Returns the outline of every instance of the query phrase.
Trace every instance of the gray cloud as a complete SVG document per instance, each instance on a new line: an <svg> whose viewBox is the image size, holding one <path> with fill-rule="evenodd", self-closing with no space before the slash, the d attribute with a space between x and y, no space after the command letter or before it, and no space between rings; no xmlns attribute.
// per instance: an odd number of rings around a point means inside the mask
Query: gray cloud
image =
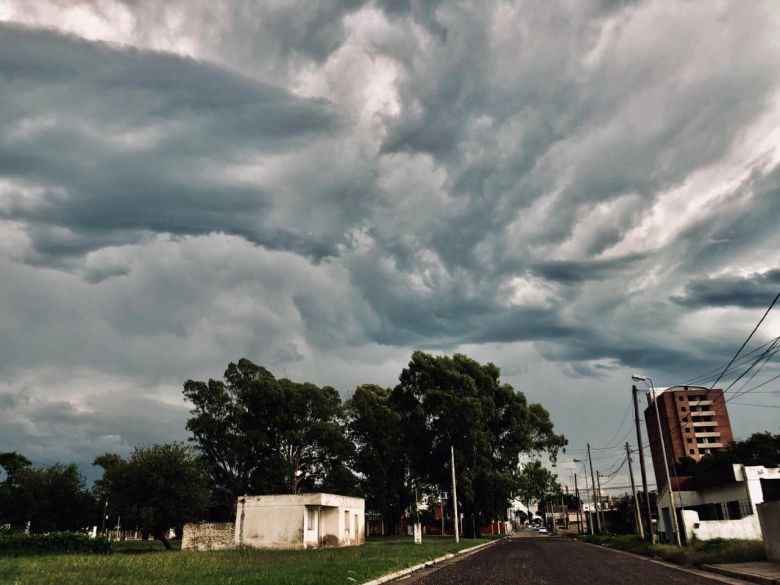
<svg viewBox="0 0 780 585"><path fill-rule="evenodd" d="M79 255L106 245L138 240L145 231L193 234L221 231L238 234L272 248L293 249L315 256L331 255L342 231L298 234L294 228L268 220L275 193L260 181L233 182L222 175L226 165L240 165L256 157L277 157L308 146L323 134L337 132L341 123L336 109L321 100L302 100L279 88L243 78L208 64L162 54L124 50L43 32L5 26L0 32L4 99L3 139L0 143L0 172L14 182L1 216L25 222L34 241L35 258L42 263L61 256ZM324 180L320 185L322 198L359 199L351 176L343 181Z"/></svg>
<svg viewBox="0 0 780 585"><path fill-rule="evenodd" d="M703 280L697 280L690 283L686 286L685 295L678 297L672 297L674 301L685 306L694 307L719 306L723 307L732 306L748 308L765 308L774 297L780 289L780 269L776 269L761 273L756 273L742 277L714 277Z"/></svg>
<svg viewBox="0 0 780 585"><path fill-rule="evenodd" d="M391 385L412 349L463 350L499 363L512 381L554 408L554 418L575 441L594 428L582 414L620 416L611 389L627 381L626 368L639 368L673 383L728 360L779 282L780 154L772 134L780 123L776 41L780 23L770 2L671 5L661 2L581 2L565 7L542 2L324 1L305 11L282 2L149 2L63 3L40 0L36 4L9 2L10 23L0 26L0 346L0 403L8 406L1 439L44 460L47 443L59 446L53 456L88 461L97 446L122 450L137 442L181 437L186 412L179 391L183 379L219 376L227 362L244 355L286 376L337 385L345 394L360 381Z"/></svg>

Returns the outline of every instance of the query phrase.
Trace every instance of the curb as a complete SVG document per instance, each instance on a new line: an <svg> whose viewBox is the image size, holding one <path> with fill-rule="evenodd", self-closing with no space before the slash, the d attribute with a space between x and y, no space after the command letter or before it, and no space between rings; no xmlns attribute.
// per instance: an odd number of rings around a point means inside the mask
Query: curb
<svg viewBox="0 0 780 585"><path fill-rule="evenodd" d="M759 584L760 585L780 585L780 580L756 574L743 572L727 568L721 565L703 565L702 568L710 572Z"/></svg>
<svg viewBox="0 0 780 585"><path fill-rule="evenodd" d="M449 553L440 557L393 572L363 583L362 585L379 585L387 582L423 569L453 558L457 556L473 553L506 540L507 537L463 549L454 553Z"/></svg>
<svg viewBox="0 0 780 585"><path fill-rule="evenodd" d="M609 547L605 545L590 543L575 538L576 541L586 545L596 547L602 550L608 550L614 553L626 555L660 565L686 573L731 584L743 584L746 582L744 576L733 574L716 574L712 572L687 567L652 558L641 554ZM769 585L775 585L770 583Z"/></svg>

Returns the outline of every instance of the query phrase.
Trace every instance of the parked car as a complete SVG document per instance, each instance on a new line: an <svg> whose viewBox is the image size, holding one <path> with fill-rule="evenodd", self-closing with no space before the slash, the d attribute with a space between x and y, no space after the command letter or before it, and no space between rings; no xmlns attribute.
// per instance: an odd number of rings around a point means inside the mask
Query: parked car
<svg viewBox="0 0 780 585"><path fill-rule="evenodd" d="M544 527L540 527L538 530L538 533L541 534L548 534L548 530Z"/></svg>

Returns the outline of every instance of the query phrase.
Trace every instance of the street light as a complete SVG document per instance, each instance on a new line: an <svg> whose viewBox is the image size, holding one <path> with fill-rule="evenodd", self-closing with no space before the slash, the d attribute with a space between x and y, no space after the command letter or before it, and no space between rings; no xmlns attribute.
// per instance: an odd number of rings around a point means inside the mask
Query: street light
<svg viewBox="0 0 780 585"><path fill-rule="evenodd" d="M664 435L661 426L659 410L654 383L650 377L636 374L631 375L633 381L649 383L652 391L653 400L656 417L659 436L662 451L665 475L669 493L672 522L676 545L680 548L681 542L677 521L672 487L669 472L669 468L665 446Z"/></svg>
<svg viewBox="0 0 780 585"><path fill-rule="evenodd" d="M584 460L580 460L575 458L572 462L578 463L582 463L584 470L584 475L586 487L586 498L589 491L588 482L588 478L586 462ZM589 516L586 520L588 520L587 525L589 523L591 535L595 534L593 523L593 518ZM585 509L583 504L583 517L585 514Z"/></svg>

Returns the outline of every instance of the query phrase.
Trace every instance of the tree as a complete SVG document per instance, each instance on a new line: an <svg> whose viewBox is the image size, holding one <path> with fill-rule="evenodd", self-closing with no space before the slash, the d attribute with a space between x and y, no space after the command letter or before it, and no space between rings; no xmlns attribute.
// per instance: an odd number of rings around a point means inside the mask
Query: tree
<svg viewBox="0 0 780 585"><path fill-rule="evenodd" d="M535 502L542 508L548 498L561 493L561 487L555 475L542 465L541 461L537 460L533 460L522 467L517 484L517 495L524 504L531 510L531 503Z"/></svg>
<svg viewBox="0 0 780 585"><path fill-rule="evenodd" d="M517 488L519 454L547 451L553 460L566 443L564 436L555 434L547 411L539 404L528 404L524 395L499 381L500 371L493 363L481 364L465 355L435 356L417 351L402 374L391 396L397 410L406 414L402 419L406 453L410 456L413 480L444 488L450 484L450 446L454 447L458 480L458 493L462 512L472 521L465 523L466 532L475 534L475 524L505 516L509 499Z"/></svg>
<svg viewBox="0 0 780 585"><path fill-rule="evenodd" d="M353 395L345 404L348 434L355 446L354 468L362 477L360 484L366 498L366 508L379 513L385 518L389 533L397 533L400 529L401 519L405 511L415 500L411 480L410 458L404 448L405 442L401 432L403 413L399 411L391 400L392 390L374 385L362 385L357 387Z"/></svg>
<svg viewBox="0 0 780 585"><path fill-rule="evenodd" d="M319 387L310 383L297 383L287 379L276 379L268 370L244 358L228 365L223 381L210 380L205 382L189 380L184 384L184 397L194 405L187 426L202 455L214 484L218 506L213 512L214 516L230 517L237 497L243 494L294 493L324 485L342 486L356 483L344 463L352 457L352 446L345 436L341 402L338 392L332 387Z"/></svg>
<svg viewBox="0 0 780 585"><path fill-rule="evenodd" d="M116 503L118 513L137 522L141 530L149 532L168 549L172 548L166 537L170 528L180 527L186 522L201 519L209 501L208 480L200 460L190 447L177 443L145 447L136 447L129 459L125 460L114 454L106 454L96 459L96 464L104 468L102 484L108 492L108 497Z"/></svg>
<svg viewBox="0 0 780 585"><path fill-rule="evenodd" d="M716 451L701 458L698 462L688 457L682 457L674 465L676 474L682 476L695 476L714 469L733 464L742 464L748 466L757 466L762 465L769 468L779 467L780 463L780 434L773 434L767 431L753 434L745 440L732 442L725 449Z"/></svg>
<svg viewBox="0 0 780 585"><path fill-rule="evenodd" d="M25 456L14 453L0 453L0 462L7 476L0 486L0 524L7 523L17 527L25 527L29 521L29 530L33 533L68 530L83 530L91 524L95 516L95 503L91 493L86 488L86 482L75 464L66 465L56 464L48 467L32 468L31 463Z"/></svg>

